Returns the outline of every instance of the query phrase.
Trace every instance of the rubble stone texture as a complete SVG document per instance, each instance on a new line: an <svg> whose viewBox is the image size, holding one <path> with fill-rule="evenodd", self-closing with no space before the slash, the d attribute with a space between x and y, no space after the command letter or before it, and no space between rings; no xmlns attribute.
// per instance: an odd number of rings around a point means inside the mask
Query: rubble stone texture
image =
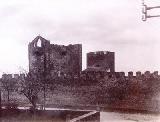
<svg viewBox="0 0 160 122"><path fill-rule="evenodd" d="M38 35L29 45L29 73L38 73L42 74L46 73L53 77L59 77L55 80L51 78L51 82L48 83L46 87L46 105L65 107L65 106L78 107L93 108L97 106L97 105L101 107L101 109L113 108L114 109L129 109L147 111L151 111L155 112L160 111L159 92L160 94L160 76L157 71L153 72L147 71L143 73L139 71L136 72L136 76L131 70L125 76L125 72L115 72L115 53L106 51L91 52L87 54L87 68L82 72L82 45L78 44L65 46L61 45L49 44L51 42ZM9 79L14 79L18 81L24 78L25 74L4 74L0 80ZM9 98L15 97L20 104L24 105L26 101L24 96L20 96L15 90ZM39 92L39 103L43 104L43 92ZM2 92L4 95L2 95L2 101L4 104L7 98L3 97L7 91L4 89ZM81 77L68 78L62 76L71 76L79 76ZM19 84L17 82L17 88L19 88Z"/></svg>
<svg viewBox="0 0 160 122"><path fill-rule="evenodd" d="M44 72L48 74L53 77L58 76L64 75L65 76L79 76L82 69L82 45L80 44L70 45L66 46L62 45L50 44L50 41L45 39L40 36L37 36L29 45L28 50L29 48L29 72L33 72L44 73Z"/></svg>
<svg viewBox="0 0 160 122"><path fill-rule="evenodd" d="M87 68L95 69L96 71L96 69L102 71L116 72L115 71L115 57L114 52L103 51L99 51L97 52L91 52L87 54Z"/></svg>

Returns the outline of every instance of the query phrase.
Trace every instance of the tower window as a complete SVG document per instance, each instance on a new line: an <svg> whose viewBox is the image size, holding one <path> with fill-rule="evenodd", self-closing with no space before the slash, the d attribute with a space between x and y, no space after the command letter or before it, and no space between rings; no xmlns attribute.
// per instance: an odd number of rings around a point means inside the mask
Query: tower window
<svg viewBox="0 0 160 122"><path fill-rule="evenodd" d="M37 47L42 47L42 42L39 38L37 42Z"/></svg>
<svg viewBox="0 0 160 122"><path fill-rule="evenodd" d="M64 56L66 56L67 52L66 51L62 51L61 55Z"/></svg>

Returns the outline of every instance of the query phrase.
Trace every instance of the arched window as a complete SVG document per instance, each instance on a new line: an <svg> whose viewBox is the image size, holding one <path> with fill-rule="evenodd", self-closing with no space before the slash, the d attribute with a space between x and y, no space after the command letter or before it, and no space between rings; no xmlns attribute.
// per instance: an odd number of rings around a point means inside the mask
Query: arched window
<svg viewBox="0 0 160 122"><path fill-rule="evenodd" d="M37 47L42 47L42 42L39 38L37 42Z"/></svg>

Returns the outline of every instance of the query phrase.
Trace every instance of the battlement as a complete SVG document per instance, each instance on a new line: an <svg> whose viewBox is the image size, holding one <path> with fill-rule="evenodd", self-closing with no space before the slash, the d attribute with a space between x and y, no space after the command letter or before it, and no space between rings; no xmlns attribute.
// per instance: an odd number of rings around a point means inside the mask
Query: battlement
<svg viewBox="0 0 160 122"><path fill-rule="evenodd" d="M143 78L141 77L146 78L150 78L151 77L156 78L160 77L158 73L158 71L154 71L154 72L147 71L143 72L143 73L139 71L135 72L135 74L134 76L134 72L130 71L129 71L127 75L125 75L125 72L115 72L118 73L122 73L123 75L124 76L130 78Z"/></svg>
<svg viewBox="0 0 160 122"><path fill-rule="evenodd" d="M154 72L147 71L143 72L143 73L139 71L135 72L135 74L134 76L134 72L130 71L129 71L127 75L124 76L131 78L133 77L138 78L144 77L148 78L151 77L155 77L153 78L159 77L158 71L154 71ZM125 74L124 71L123 73Z"/></svg>
<svg viewBox="0 0 160 122"><path fill-rule="evenodd" d="M96 51L98 52L93 52L87 53L87 68L92 68L101 70L109 72L115 72L115 56L114 52L104 51Z"/></svg>
<svg viewBox="0 0 160 122"><path fill-rule="evenodd" d="M86 80L86 77L89 77L90 79L94 79L98 81L99 79L100 77L100 79L105 77L106 78L112 78L117 79L122 78L124 80L144 80L144 81L148 79L157 80L158 78L158 80L160 79L160 75L158 75L158 71L155 71L151 73L150 71L146 71L143 73L139 71L136 72L134 76L134 72L130 71L129 70L128 74L125 74L125 72L107 72L103 70L99 70L91 68L89 68L83 71L82 72L82 78L83 76Z"/></svg>
<svg viewBox="0 0 160 122"><path fill-rule="evenodd" d="M151 73L150 71L146 71L143 73L139 71L136 72L136 75L133 75L133 72L131 71L127 73L129 74L125 77L134 77L139 78L143 76L144 77L148 78L152 76L154 77L158 77L159 76L158 71L155 71Z"/></svg>
<svg viewBox="0 0 160 122"><path fill-rule="evenodd" d="M115 52L105 51L97 51L95 52L90 52L86 55L104 55L113 53Z"/></svg>
<svg viewBox="0 0 160 122"><path fill-rule="evenodd" d="M12 78L17 79L22 79L26 77L26 75L24 74L2 74L2 77L0 78L5 79L14 79Z"/></svg>
<svg viewBox="0 0 160 122"><path fill-rule="evenodd" d="M62 48L65 47L77 47L75 46L79 47L77 46L82 46L82 44L75 44L63 45L54 44L50 44L52 47L57 46Z"/></svg>

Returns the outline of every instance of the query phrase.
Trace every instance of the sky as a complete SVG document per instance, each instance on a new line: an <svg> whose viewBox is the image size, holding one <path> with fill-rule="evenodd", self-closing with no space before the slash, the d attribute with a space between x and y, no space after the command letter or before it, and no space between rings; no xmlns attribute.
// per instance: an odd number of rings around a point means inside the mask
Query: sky
<svg viewBox="0 0 160 122"><path fill-rule="evenodd" d="M137 71L160 71L160 58L159 54L160 50L160 18L154 18L148 19L145 23L141 19L142 0L73 0L5 0L0 0L0 69L0 74L5 73L18 73L22 71L22 69L28 70L28 43L32 41L36 36L40 35L45 38L49 40L53 44L62 44L66 45L79 43L82 44L83 50L83 69L87 68L86 67L86 53L93 51L110 51L115 52L115 59L116 71L126 71L124 72L132 71L136 72ZM145 0L145 3L150 6L160 5L160 1L156 0ZM148 14L155 15L160 14L160 10L156 9L157 10L153 10Z"/></svg>

